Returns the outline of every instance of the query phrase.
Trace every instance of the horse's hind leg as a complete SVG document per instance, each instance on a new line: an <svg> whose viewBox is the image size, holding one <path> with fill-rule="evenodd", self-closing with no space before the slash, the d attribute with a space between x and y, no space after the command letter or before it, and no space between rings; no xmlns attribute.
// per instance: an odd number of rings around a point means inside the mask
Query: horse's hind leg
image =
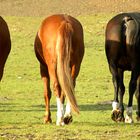
<svg viewBox="0 0 140 140"><path fill-rule="evenodd" d="M44 123L51 123L52 122L51 118L50 105L51 94L50 83L50 77L49 76L47 67L46 67L41 64L40 65L40 71L42 79L44 83L44 92L45 106L46 109L44 119Z"/></svg>
<svg viewBox="0 0 140 140"><path fill-rule="evenodd" d="M70 124L73 120L72 116L71 111L70 103L68 102L67 101L66 108L66 109L64 117L64 123L66 124Z"/></svg>
<svg viewBox="0 0 140 140"><path fill-rule="evenodd" d="M66 124L70 124L73 120L72 115L71 111L72 113L71 107L69 102L67 101L65 114L64 117L64 123ZM77 65L73 65L71 69L71 77L72 75L73 82L74 88L76 84L76 77L77 77L79 72L80 66L78 66L78 63Z"/></svg>
<svg viewBox="0 0 140 140"><path fill-rule="evenodd" d="M125 122L128 123L132 123L133 122L132 115L132 111L133 97L135 90L136 92L137 81L139 74L139 73L138 69L134 69L136 70L132 71L131 78L129 85L129 98L128 105L126 113Z"/></svg>
<svg viewBox="0 0 140 140"><path fill-rule="evenodd" d="M60 126L64 125L63 117L64 115L64 106L63 108L64 104L64 97L59 83L56 71L54 65L51 63L47 65L50 67L48 67L49 71L49 74L52 81L53 86L53 90L56 97L57 107L57 118L56 125Z"/></svg>
<svg viewBox="0 0 140 140"><path fill-rule="evenodd" d="M136 116L137 121L140 121L140 76L137 81L137 87L135 97L136 95L137 103L137 109L136 113L137 117Z"/></svg>
<svg viewBox="0 0 140 140"><path fill-rule="evenodd" d="M123 81L123 77L124 71L122 69L118 69L119 85L119 92L118 90L120 99L119 108L120 114L119 115L117 121L124 121L124 111L123 98L125 91L125 87Z"/></svg>
<svg viewBox="0 0 140 140"><path fill-rule="evenodd" d="M63 119L64 113L64 98L65 98L61 90L61 88L56 78L54 81L54 86L53 84L54 91L56 95L57 105L57 118L56 125L61 126L65 125L64 124L64 119L63 121L64 117Z"/></svg>
<svg viewBox="0 0 140 140"><path fill-rule="evenodd" d="M116 66L114 65L116 64L110 63L109 66L110 71L112 75L112 79L114 87L114 100L112 104L113 110L112 111L112 115L111 116L112 120L116 121L118 117L118 113L119 105L118 101L119 103L118 98L118 77L117 72L118 74Z"/></svg>
<svg viewBox="0 0 140 140"><path fill-rule="evenodd" d="M123 101L123 97L125 90L125 88L123 82L123 71L121 69L117 69L115 65L116 64L112 64L111 66L110 64L110 70L112 74L112 78L114 87L114 100L112 104L112 108L113 107L111 118L113 118L111 119L117 122L122 121L124 121L124 114L123 116L124 110ZM120 103L119 105L118 94L120 95Z"/></svg>

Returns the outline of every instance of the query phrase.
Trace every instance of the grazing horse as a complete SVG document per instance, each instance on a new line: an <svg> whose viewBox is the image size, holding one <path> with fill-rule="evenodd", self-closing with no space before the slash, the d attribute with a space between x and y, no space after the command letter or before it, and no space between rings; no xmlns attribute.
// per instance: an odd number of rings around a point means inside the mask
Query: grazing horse
<svg viewBox="0 0 140 140"><path fill-rule="evenodd" d="M121 13L112 18L108 23L106 29L105 49L108 62L110 71L112 75L112 77L114 88L114 100L112 104L113 109L112 114L112 119L117 122L121 121L125 121L127 123L132 123L133 121L132 114L133 96L136 91L137 106L137 110L136 112L137 116L137 120L140 120L140 68L140 13ZM131 78L129 84L129 97L128 104L126 110L126 116L124 119L124 112L123 97L125 92L125 88L123 80L124 71L127 71L125 70L131 71Z"/></svg>
<svg viewBox="0 0 140 140"><path fill-rule="evenodd" d="M65 15L61 14L59 15L53 15L49 17L48 17L43 21L39 30L36 36L35 41L34 48L35 46L35 52L36 56L40 63L40 72L42 79L44 83L44 95L46 107L45 115L44 119L45 123L50 123L53 121L51 120L50 105L51 92L50 85L50 80L52 81L53 87L54 92L57 98L57 118L56 125L60 125L69 124L72 120L72 111L79 113L79 111L75 96L74 95L74 90L76 79L78 75L80 68L81 63L83 58L84 52L83 30L82 26L80 22L74 18L68 15ZM64 112L64 106L63 108L65 96L67 100L65 115Z"/></svg>
<svg viewBox="0 0 140 140"><path fill-rule="evenodd" d="M4 67L5 64L8 56L10 52L11 48L11 42L9 30L7 24L1 16L0 17L0 82L1 80L3 75Z"/></svg>

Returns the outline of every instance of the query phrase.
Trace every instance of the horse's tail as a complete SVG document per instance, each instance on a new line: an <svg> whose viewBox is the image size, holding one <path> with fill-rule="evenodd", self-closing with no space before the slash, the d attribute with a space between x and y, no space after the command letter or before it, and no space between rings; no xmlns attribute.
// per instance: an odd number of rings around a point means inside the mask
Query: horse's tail
<svg viewBox="0 0 140 140"><path fill-rule="evenodd" d="M60 85L60 86L71 106L72 110L78 113L79 113L79 111L75 96L74 95L74 86L73 81L71 76L70 61L70 54L72 47L72 35L73 31L72 27L70 23L66 21L63 21L60 26L58 30L56 46L57 62L57 75Z"/></svg>
<svg viewBox="0 0 140 140"><path fill-rule="evenodd" d="M140 46L138 45L140 41L139 33L140 35L140 27L139 23L140 21L137 21L137 18L134 16L137 16L137 14L133 15L134 14L131 15L130 13L130 16L123 17L125 18L123 19L125 22L126 32L125 30L126 35L126 39L127 43L128 44L132 46Z"/></svg>

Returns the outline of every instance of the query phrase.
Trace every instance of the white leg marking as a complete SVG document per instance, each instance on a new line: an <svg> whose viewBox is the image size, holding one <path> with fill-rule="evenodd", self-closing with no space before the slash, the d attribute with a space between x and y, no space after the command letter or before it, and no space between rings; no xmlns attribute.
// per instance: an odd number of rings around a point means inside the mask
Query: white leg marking
<svg viewBox="0 0 140 140"><path fill-rule="evenodd" d="M71 109L69 101L68 103L67 101L65 114L64 116L70 116L71 114Z"/></svg>
<svg viewBox="0 0 140 140"><path fill-rule="evenodd" d="M132 107L127 107L126 112L125 123L133 123L132 113L133 109Z"/></svg>
<svg viewBox="0 0 140 140"><path fill-rule="evenodd" d="M112 105L113 111L118 109L119 107L119 103L114 101L113 100Z"/></svg>
<svg viewBox="0 0 140 140"><path fill-rule="evenodd" d="M63 119L64 111L64 106L61 102L60 98L57 97L57 118L56 125L60 125L58 126L63 125L64 125Z"/></svg>

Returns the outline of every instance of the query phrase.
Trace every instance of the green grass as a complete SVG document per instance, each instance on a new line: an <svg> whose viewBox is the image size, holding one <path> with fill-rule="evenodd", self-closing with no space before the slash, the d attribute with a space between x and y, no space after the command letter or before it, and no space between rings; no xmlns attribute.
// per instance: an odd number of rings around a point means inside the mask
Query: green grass
<svg viewBox="0 0 140 140"><path fill-rule="evenodd" d="M43 124L44 107L43 90L43 85L39 73L39 64L35 57L33 45L35 36L43 17L4 17L8 24L10 29L12 41L12 49L6 64L4 76L0 84L0 139L4 140L11 139L20 140L30 139L41 140L45 139L50 140L87 140L100 139L104 140L121 139L139 139L140 134L139 123L136 122L135 115L136 100L134 98L134 124L115 123L110 119L112 107L111 106L111 101L113 98L113 86L110 72L109 72L104 50L104 34L106 23L114 14L97 14L95 15L77 17L83 25L85 37L85 55L81 66L81 70L77 80L76 90L76 95L80 109L80 115L74 115L74 120L72 124L64 127L59 127L55 125L56 117L56 100L54 96L52 97L51 104L52 115L53 123L50 125ZM129 78L129 73L127 72L125 77L126 91L124 99L125 106L126 106L128 97L128 90L127 90Z"/></svg>

